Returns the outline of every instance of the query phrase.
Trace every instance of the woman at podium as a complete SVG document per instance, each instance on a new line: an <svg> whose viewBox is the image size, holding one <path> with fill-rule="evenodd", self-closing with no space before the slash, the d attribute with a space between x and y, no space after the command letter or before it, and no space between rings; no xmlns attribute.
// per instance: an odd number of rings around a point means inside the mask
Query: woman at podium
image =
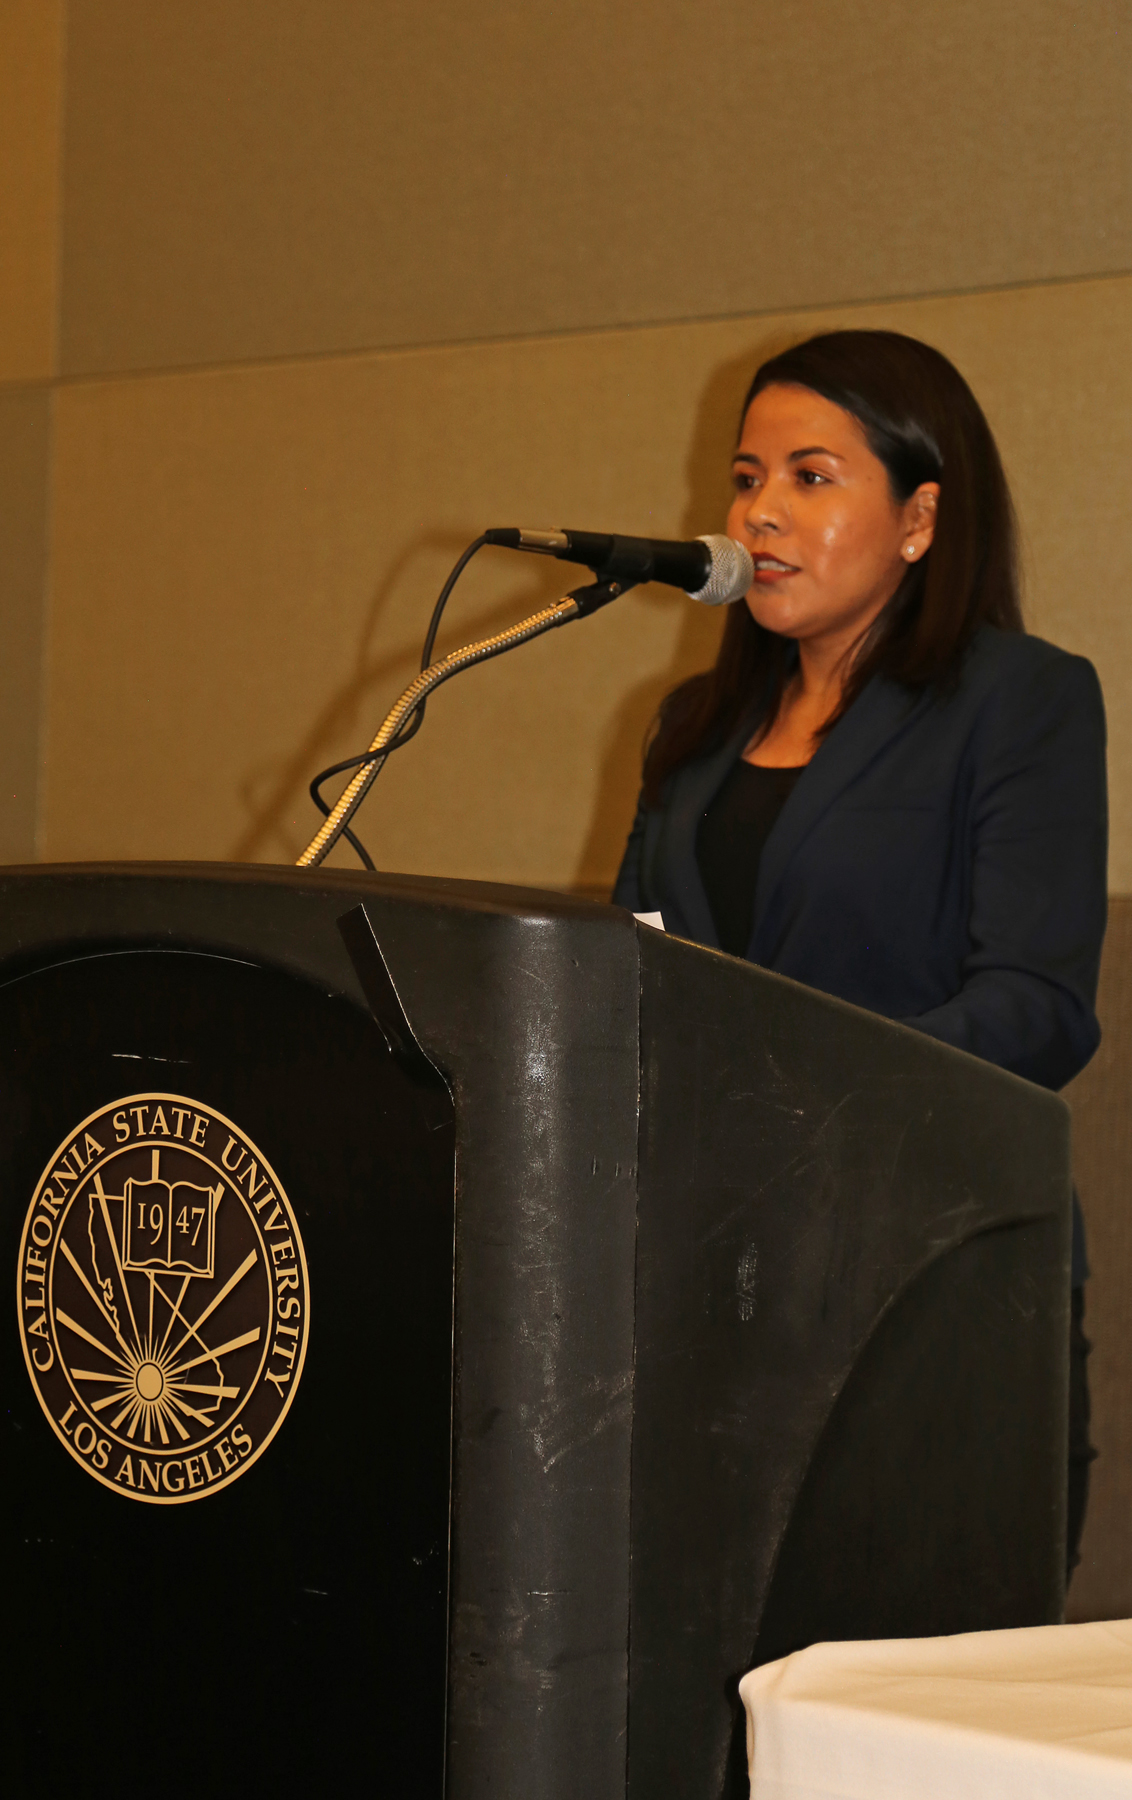
<svg viewBox="0 0 1132 1800"><path fill-rule="evenodd" d="M816 337L761 365L744 402L727 531L752 552L755 579L744 603L731 607L714 667L680 684L663 703L646 753L642 796L613 897L632 911L660 911L668 929L909 1025L1049 1088L1059 1089L1085 1066L1100 1040L1094 1005L1106 910L1105 724L1099 683L1091 664L1023 632L1011 498L991 430L967 383L939 351L896 332L842 331ZM1075 1203L1071 1361L1070 1560L1081 1532L1090 1457L1083 1329L1084 1232Z"/></svg>

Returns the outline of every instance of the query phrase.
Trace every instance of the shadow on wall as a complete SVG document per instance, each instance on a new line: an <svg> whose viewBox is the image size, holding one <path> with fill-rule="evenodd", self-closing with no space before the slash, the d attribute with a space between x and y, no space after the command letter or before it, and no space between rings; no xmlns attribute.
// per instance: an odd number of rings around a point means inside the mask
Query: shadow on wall
<svg viewBox="0 0 1132 1800"><path fill-rule="evenodd" d="M662 699L680 682L713 664L724 620L720 611L688 604L669 590L664 604L682 609L682 624L670 665L629 690L607 731L600 752L600 770L593 812L572 889L591 898L609 898L637 800L645 743ZM686 538L723 530L730 499L730 461L738 430L743 399L758 366L803 337L795 332L767 337L719 366L711 375L697 409L686 464L688 498L679 524Z"/></svg>

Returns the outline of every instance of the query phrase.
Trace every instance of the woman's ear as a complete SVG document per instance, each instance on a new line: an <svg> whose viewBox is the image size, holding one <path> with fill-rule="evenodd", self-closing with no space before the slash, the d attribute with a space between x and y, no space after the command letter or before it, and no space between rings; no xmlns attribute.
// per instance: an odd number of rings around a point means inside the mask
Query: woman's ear
<svg viewBox="0 0 1132 1800"><path fill-rule="evenodd" d="M904 505L904 540L903 554L909 562L919 560L926 552L933 541L940 489L939 482L926 482L919 486Z"/></svg>

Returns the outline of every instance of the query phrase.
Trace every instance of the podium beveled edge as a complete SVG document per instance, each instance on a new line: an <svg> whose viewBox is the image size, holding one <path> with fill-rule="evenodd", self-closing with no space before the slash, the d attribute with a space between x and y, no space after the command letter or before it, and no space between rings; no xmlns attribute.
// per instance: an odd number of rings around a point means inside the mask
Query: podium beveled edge
<svg viewBox="0 0 1132 1800"><path fill-rule="evenodd" d="M613 915L632 917L606 903L562 890L397 872L338 869L301 869L289 864L188 861L94 861L0 865L0 897L8 886L29 884L49 878L65 883L167 881L173 883L231 886L254 883L362 899L365 895L457 905L475 910L518 917L559 916L608 920Z"/></svg>

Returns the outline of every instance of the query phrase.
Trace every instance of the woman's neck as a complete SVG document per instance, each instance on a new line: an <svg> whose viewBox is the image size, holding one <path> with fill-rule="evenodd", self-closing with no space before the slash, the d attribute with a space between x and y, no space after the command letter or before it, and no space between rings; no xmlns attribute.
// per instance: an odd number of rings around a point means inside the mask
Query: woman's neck
<svg viewBox="0 0 1132 1800"><path fill-rule="evenodd" d="M798 645L798 664L784 691L776 716L766 733L751 743L744 753L744 759L758 767L799 767L809 762L820 745L822 730L842 701L853 646L802 641Z"/></svg>

